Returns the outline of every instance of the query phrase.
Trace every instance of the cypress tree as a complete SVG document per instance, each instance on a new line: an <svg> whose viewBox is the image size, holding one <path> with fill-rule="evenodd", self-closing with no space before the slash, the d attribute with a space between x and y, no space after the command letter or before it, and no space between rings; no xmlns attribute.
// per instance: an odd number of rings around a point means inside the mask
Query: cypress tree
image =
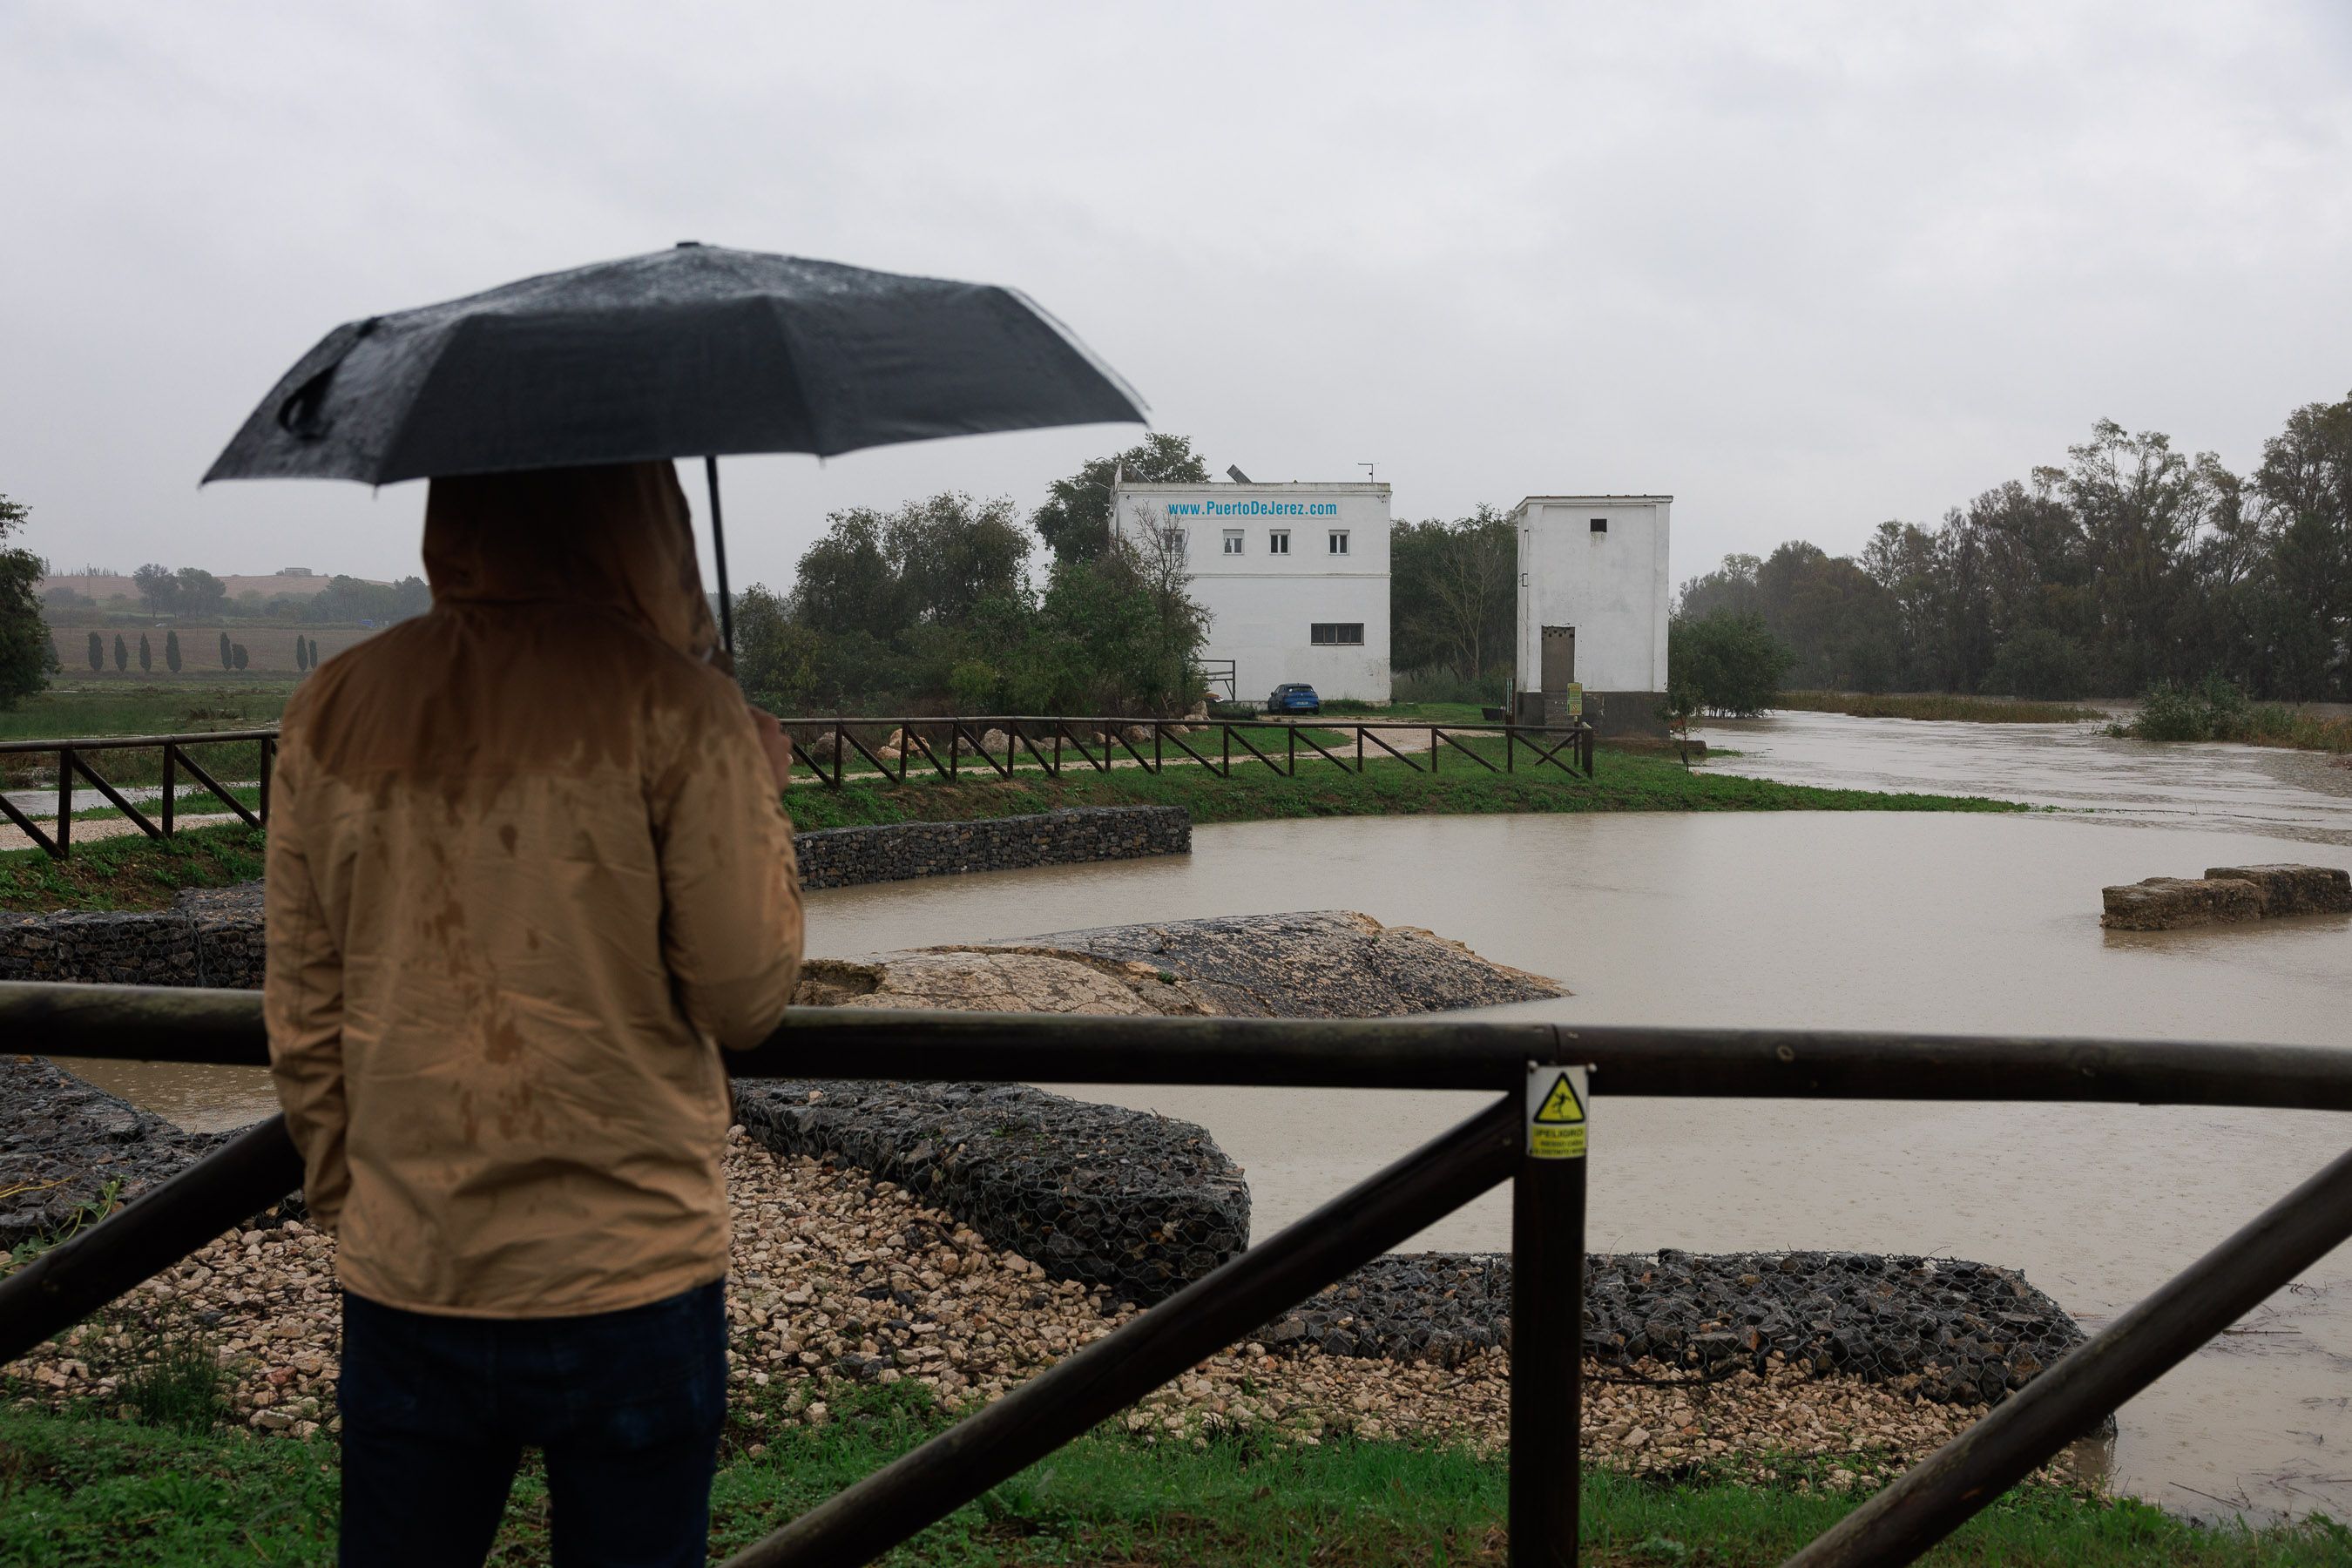
<svg viewBox="0 0 2352 1568"><path fill-rule="evenodd" d="M164 657L168 670L174 674L180 673L183 666L183 658L175 629L167 631Z"/></svg>
<svg viewBox="0 0 2352 1568"><path fill-rule="evenodd" d="M320 661L320 650L315 637L310 637L309 641L309 650L310 663L313 668L317 668Z"/></svg>
<svg viewBox="0 0 2352 1568"><path fill-rule="evenodd" d="M234 668L240 672L247 667L247 651L242 644L233 647Z"/></svg>
<svg viewBox="0 0 2352 1568"><path fill-rule="evenodd" d="M295 654L298 672L307 672L309 665L306 639L299 635L296 640Z"/></svg>
<svg viewBox="0 0 2352 1568"><path fill-rule="evenodd" d="M104 665L104 650L101 637L99 632L93 630L88 634L88 659L92 672L101 672Z"/></svg>
<svg viewBox="0 0 2352 1568"><path fill-rule="evenodd" d="M149 638L146 633L142 632L139 641L138 658L142 673L151 673L152 667L152 655Z"/></svg>
<svg viewBox="0 0 2352 1568"><path fill-rule="evenodd" d="M219 635L219 656L223 669L234 669L234 663L231 641L224 629Z"/></svg>
<svg viewBox="0 0 2352 1568"><path fill-rule="evenodd" d="M113 658L118 673L126 672L129 661L129 654L125 638L118 631L113 641Z"/></svg>

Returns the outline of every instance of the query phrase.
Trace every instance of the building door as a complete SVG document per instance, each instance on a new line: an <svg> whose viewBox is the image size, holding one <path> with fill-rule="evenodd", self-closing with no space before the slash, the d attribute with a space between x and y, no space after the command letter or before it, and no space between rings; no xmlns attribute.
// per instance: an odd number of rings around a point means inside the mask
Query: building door
<svg viewBox="0 0 2352 1568"><path fill-rule="evenodd" d="M1540 690L1549 692L1565 691L1575 680L1575 627L1560 626L1546 626L1541 628Z"/></svg>

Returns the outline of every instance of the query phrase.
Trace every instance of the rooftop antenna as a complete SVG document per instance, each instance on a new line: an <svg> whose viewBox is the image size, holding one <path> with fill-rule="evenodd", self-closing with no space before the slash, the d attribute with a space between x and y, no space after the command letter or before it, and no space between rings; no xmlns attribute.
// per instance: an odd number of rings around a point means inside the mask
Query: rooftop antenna
<svg viewBox="0 0 2352 1568"><path fill-rule="evenodd" d="M1248 484L1252 482L1246 474L1240 470L1237 465L1229 465L1225 474L1236 484Z"/></svg>
<svg viewBox="0 0 2352 1568"><path fill-rule="evenodd" d="M1361 462L1356 465L1367 468L1368 482L1376 482L1376 468L1374 464L1370 462Z"/></svg>

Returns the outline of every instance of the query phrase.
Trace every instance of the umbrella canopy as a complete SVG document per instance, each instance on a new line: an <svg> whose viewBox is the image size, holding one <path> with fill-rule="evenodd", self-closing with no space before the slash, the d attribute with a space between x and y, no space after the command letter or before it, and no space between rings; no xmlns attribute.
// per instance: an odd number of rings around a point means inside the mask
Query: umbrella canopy
<svg viewBox="0 0 2352 1568"><path fill-rule="evenodd" d="M1135 393L1059 322L1016 290L688 243L670 250L532 278L467 298L344 324L328 334L270 390L205 478L339 478L378 484L421 477L753 452L842 453L875 446L950 436L1145 418Z"/></svg>

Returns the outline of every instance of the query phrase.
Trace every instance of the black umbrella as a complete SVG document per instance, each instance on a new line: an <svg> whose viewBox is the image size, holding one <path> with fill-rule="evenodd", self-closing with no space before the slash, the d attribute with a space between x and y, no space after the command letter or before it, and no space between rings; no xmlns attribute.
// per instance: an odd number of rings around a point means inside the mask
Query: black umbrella
<svg viewBox="0 0 2352 1568"><path fill-rule="evenodd" d="M1145 418L1136 394L1058 321L1016 290L686 243L673 249L520 280L480 294L339 326L299 360L254 411L205 478L342 478L377 485L413 478L702 456L706 458L723 632L732 647L716 457L755 452L837 453L937 437Z"/></svg>

